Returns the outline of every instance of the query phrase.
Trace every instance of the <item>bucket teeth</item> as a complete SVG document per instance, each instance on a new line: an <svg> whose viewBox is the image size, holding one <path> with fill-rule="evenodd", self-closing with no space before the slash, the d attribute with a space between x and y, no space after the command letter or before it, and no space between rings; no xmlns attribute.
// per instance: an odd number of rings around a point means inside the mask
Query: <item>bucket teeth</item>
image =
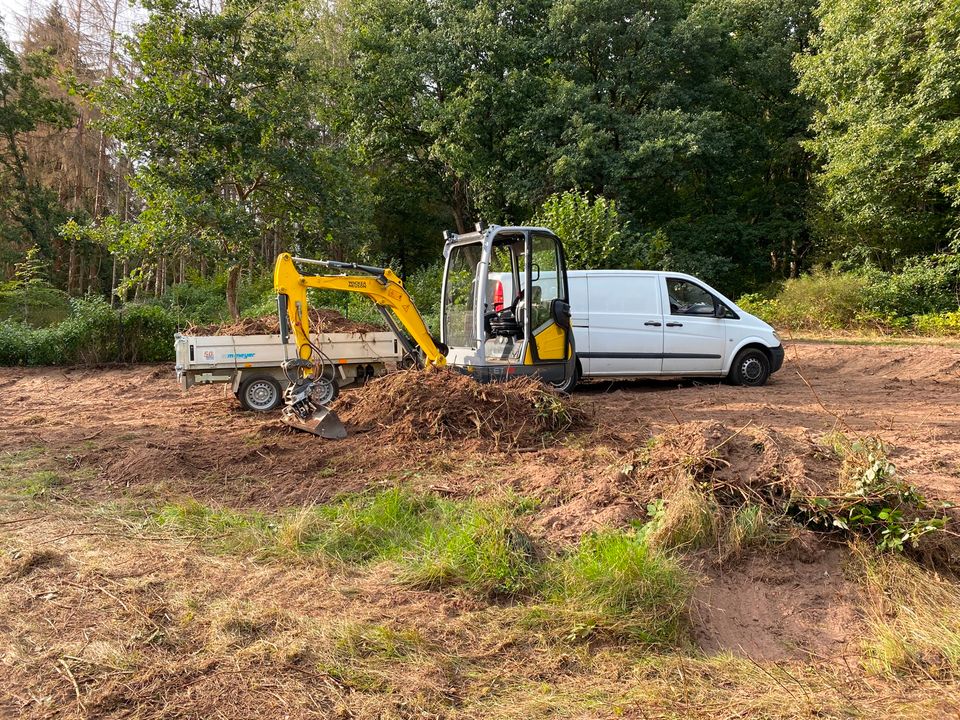
<svg viewBox="0 0 960 720"><path fill-rule="evenodd" d="M341 439L347 437L347 430L335 412L327 408L321 407L305 420L301 418L289 408L284 410L282 417L284 423L297 429L328 439Z"/></svg>

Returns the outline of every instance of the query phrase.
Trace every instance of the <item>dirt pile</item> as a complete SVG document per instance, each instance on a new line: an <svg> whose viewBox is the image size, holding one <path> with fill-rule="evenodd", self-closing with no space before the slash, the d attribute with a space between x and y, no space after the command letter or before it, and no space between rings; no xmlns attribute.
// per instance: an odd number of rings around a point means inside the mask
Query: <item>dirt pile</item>
<svg viewBox="0 0 960 720"><path fill-rule="evenodd" d="M242 318L230 323L192 326L182 332L186 335L242 336L268 334L279 334L279 317L274 314L251 318ZM384 330L386 328L370 323L356 321L344 316L336 310L311 308L309 312L310 320L310 332L315 333L366 333Z"/></svg>
<svg viewBox="0 0 960 720"><path fill-rule="evenodd" d="M707 421L681 424L668 428L656 437L649 447L640 452L634 461L633 482L657 498L671 493L679 477L688 477L695 482L708 484L721 504L741 505L750 502L769 502L775 499L788 499L794 495L819 495L838 490L840 462L830 451L808 437L798 440L767 428L750 423L738 429L732 429L720 423Z"/></svg>
<svg viewBox="0 0 960 720"><path fill-rule="evenodd" d="M344 422L362 430L376 430L384 440L411 441L434 439L451 440L475 440L494 447L527 447L537 444L544 434L564 431L583 421L583 414L578 405L534 379L521 377L502 383L479 383L465 375L449 370L420 370L412 369L383 376L340 398L333 407Z"/></svg>

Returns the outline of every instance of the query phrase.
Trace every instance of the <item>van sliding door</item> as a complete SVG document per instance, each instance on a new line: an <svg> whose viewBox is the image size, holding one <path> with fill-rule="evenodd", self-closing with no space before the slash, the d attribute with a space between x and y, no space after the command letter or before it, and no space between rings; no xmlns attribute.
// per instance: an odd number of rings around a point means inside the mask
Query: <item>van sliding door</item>
<svg viewBox="0 0 960 720"><path fill-rule="evenodd" d="M588 273L589 321L589 350L579 355L589 358L589 376L627 376L660 373L663 350L663 324L658 277L631 274L611 275L604 273Z"/></svg>

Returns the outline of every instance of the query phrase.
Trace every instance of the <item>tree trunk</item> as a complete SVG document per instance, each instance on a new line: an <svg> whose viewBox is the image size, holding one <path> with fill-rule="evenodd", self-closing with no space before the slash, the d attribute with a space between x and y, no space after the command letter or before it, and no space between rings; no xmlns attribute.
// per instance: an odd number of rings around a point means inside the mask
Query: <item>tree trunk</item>
<svg viewBox="0 0 960 720"><path fill-rule="evenodd" d="M228 272L228 276L226 288L226 297L229 312L233 320L239 319L239 312L237 298L238 284L241 268L239 263L231 266Z"/></svg>
<svg viewBox="0 0 960 720"><path fill-rule="evenodd" d="M110 301L111 307L115 307L117 300L117 258L115 254L112 258L111 285L110 296Z"/></svg>
<svg viewBox="0 0 960 720"><path fill-rule="evenodd" d="M456 228L458 235L467 232L469 216L469 200L467 196L465 185L463 179L455 178L453 185L453 211Z"/></svg>
<svg viewBox="0 0 960 720"><path fill-rule="evenodd" d="M68 266L67 291L68 294L73 294L74 288L76 283L77 263L77 254L76 241L74 238L70 244Z"/></svg>

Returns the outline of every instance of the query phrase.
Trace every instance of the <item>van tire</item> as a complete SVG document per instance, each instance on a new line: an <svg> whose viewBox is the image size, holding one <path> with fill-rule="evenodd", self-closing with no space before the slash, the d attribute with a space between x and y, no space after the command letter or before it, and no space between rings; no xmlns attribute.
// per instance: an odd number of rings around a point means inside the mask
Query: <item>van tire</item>
<svg viewBox="0 0 960 720"><path fill-rule="evenodd" d="M766 383L770 375L771 366L769 356L763 351L754 347L748 347L739 352L732 363L728 378L731 384L751 387L762 386Z"/></svg>
<svg viewBox="0 0 960 720"><path fill-rule="evenodd" d="M574 371L571 377L566 378L564 381L555 384L551 383L552 387L561 393L566 394L572 393L582 376L582 367L579 359L577 359L575 365Z"/></svg>
<svg viewBox="0 0 960 720"><path fill-rule="evenodd" d="M268 412L278 409L283 403L283 392L279 381L270 375L260 374L243 379L237 391L237 397L242 407L246 410L258 412Z"/></svg>

